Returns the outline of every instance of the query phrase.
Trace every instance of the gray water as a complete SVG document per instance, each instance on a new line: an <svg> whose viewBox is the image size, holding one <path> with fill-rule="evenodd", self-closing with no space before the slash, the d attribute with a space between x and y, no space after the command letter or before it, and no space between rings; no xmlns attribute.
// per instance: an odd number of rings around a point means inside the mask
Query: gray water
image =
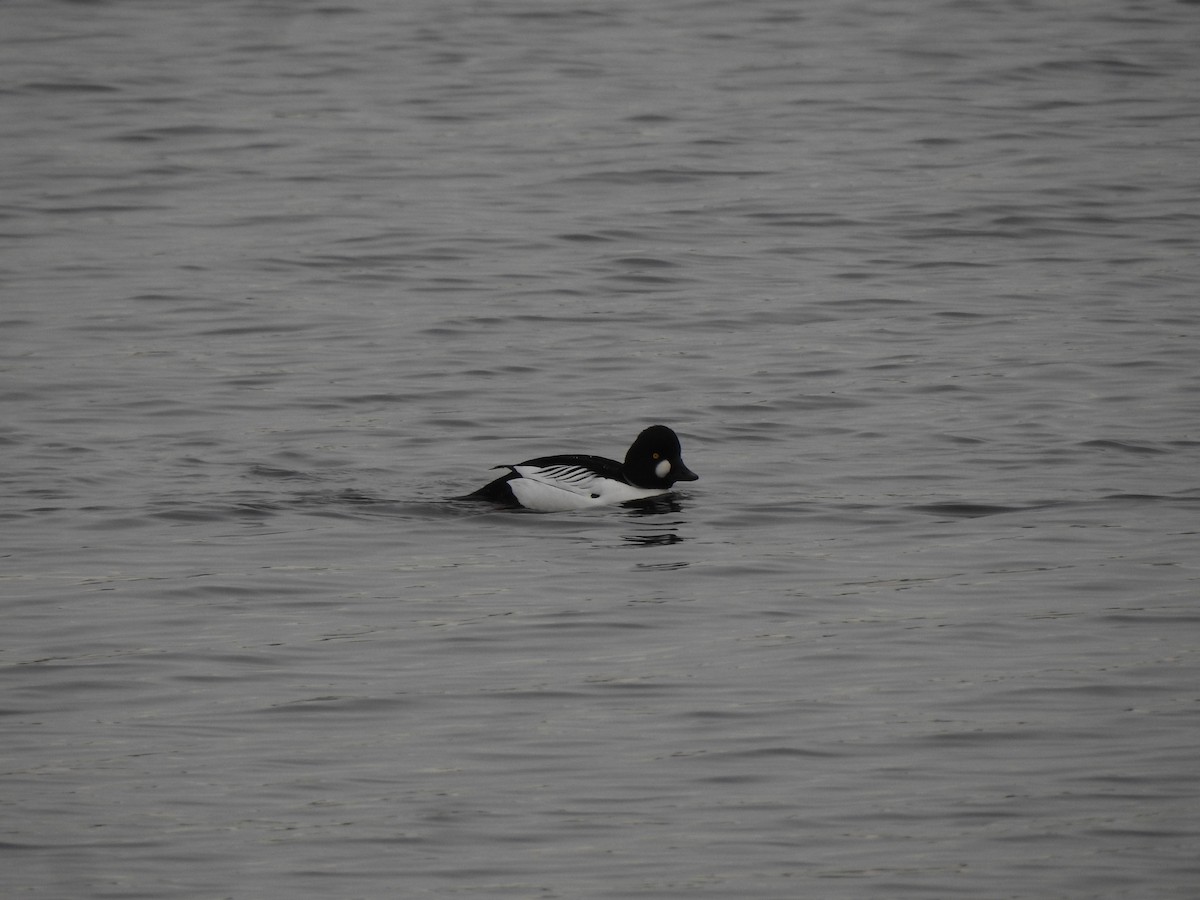
<svg viewBox="0 0 1200 900"><path fill-rule="evenodd" d="M3 694L0 758L0 892L6 897L1047 898L1200 897L1200 430L1200 7L1194 2L543 2L60 2L11 0L0 7L0 510ZM674 426L699 481L652 507L538 515L453 502L495 475L489 467L558 451L618 456L654 421Z"/></svg>

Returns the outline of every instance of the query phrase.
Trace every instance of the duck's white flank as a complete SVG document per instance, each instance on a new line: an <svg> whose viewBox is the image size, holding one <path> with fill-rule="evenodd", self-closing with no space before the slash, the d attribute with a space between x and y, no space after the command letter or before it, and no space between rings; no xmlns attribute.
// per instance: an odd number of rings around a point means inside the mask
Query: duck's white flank
<svg viewBox="0 0 1200 900"><path fill-rule="evenodd" d="M564 465L544 466L516 465L511 468L521 477L511 480L508 485L522 506L529 509L548 512L572 510L623 503L632 500L644 499L665 494L668 490L640 488L617 480L601 477L581 467Z"/></svg>

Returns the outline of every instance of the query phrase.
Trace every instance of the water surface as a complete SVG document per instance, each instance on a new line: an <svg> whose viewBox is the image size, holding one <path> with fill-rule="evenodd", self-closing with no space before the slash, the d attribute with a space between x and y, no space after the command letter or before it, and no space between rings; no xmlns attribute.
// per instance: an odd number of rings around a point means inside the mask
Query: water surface
<svg viewBox="0 0 1200 900"><path fill-rule="evenodd" d="M0 302L0 544L5 675L0 887L30 897L1191 897L1200 874L1197 758L1199 421L1196 4L1111 2L1065 8L1014 3L381 3L18 3L4 10ZM652 506L544 516L448 501L485 482L492 466L558 451L620 456L642 426L671 424L701 480Z"/></svg>

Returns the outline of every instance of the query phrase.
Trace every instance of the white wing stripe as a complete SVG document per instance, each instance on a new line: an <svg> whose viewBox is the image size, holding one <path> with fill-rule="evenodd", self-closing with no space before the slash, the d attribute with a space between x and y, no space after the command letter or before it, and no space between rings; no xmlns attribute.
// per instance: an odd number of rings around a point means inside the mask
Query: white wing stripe
<svg viewBox="0 0 1200 900"><path fill-rule="evenodd" d="M545 485L580 494L588 494L602 479L585 469L576 466L556 465L543 467L518 465L512 468L522 477Z"/></svg>
<svg viewBox="0 0 1200 900"><path fill-rule="evenodd" d="M527 508L545 511L558 511L584 508L641 499L666 493L664 489L645 489L600 476L582 467L564 464L555 464L547 466L515 465L510 467L518 477L508 482L516 498Z"/></svg>

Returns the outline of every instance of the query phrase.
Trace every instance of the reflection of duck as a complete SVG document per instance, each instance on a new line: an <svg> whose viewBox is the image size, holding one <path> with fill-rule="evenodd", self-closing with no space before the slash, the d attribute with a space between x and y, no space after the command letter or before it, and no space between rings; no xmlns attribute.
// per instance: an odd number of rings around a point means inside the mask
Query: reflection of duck
<svg viewBox="0 0 1200 900"><path fill-rule="evenodd" d="M642 517L661 516L665 514L682 512L683 507L677 495L670 493L642 500L629 502L624 505L629 517Z"/></svg>
<svg viewBox="0 0 1200 900"><path fill-rule="evenodd" d="M673 430L663 425L654 425L642 431L627 452L623 463L603 457L574 454L541 457L518 464L496 467L510 469L508 473L469 495L465 499L490 501L505 506L544 511L558 511L589 508L657 497L667 493L678 481L693 481L699 478L682 461L680 443Z"/></svg>
<svg viewBox="0 0 1200 900"><path fill-rule="evenodd" d="M668 545L681 542L685 539L670 531L669 533L659 534L631 535L623 536L622 540L631 543L648 546L659 545Z"/></svg>

